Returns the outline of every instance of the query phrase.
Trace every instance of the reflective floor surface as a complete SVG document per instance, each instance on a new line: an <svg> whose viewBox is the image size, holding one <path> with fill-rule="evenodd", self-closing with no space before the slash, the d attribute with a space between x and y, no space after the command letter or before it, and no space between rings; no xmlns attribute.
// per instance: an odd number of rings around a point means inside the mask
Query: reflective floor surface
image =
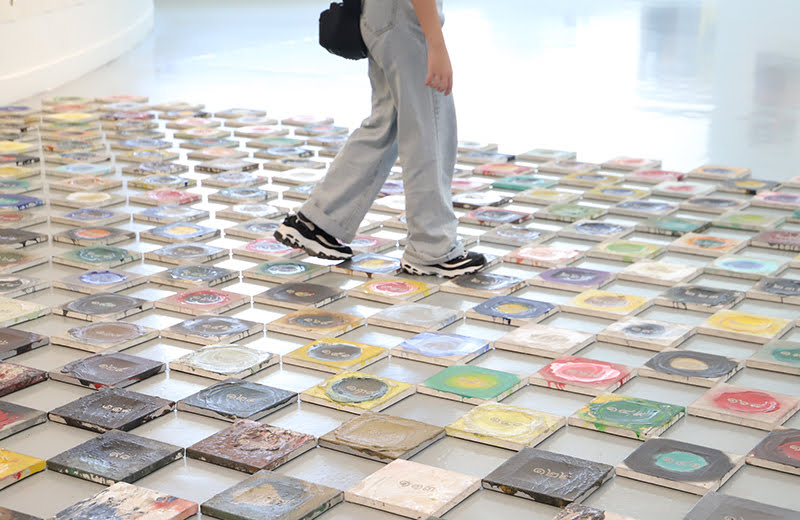
<svg viewBox="0 0 800 520"><path fill-rule="evenodd" d="M461 138L499 143L502 151L521 152L538 146L577 150L582 161L602 161L621 154L663 159L665 168L687 170L706 163L751 167L755 178L783 179L800 174L797 119L800 102L800 45L795 6L789 1L522 1L485 2L446 0L446 33L455 64ZM157 1L156 30L145 42L113 63L44 95L142 93L155 102L178 100L205 103L211 112L236 106L262 108L278 118L304 113L330 116L351 129L367 114L369 95L365 64L345 62L323 52L315 42L315 23L323 1ZM585 503L642 520L679 520L699 497L627 478L616 478L588 498ZM100 485L48 471L0 491L0 504L45 517L103 489ZM200 502L241 481L245 474L186 458L148 476L136 484ZM379 468L381 464L320 447L279 468L281 473L346 489ZM417 462L482 477L514 453L507 450L447 437L412 458ZM540 448L616 465L640 444L635 440L569 426L548 439ZM444 516L451 520L483 520L489 518L551 520L556 508L482 489ZM663 435L744 455L766 432L697 417L685 417ZM720 491L795 509L798 477L746 465ZM47 459L95 436L90 432L49 422L5 440L2 447ZM186 447L225 427L228 423L188 413L174 413L133 430L137 434ZM321 436L348 419L350 414L303 402L270 415L263 422ZM416 394L388 408L387 413L445 426L469 410L470 405ZM528 385L503 402L563 415L570 415L591 397ZM617 393L688 405L706 390L699 387L640 377L620 388ZM91 392L82 387L51 381L14 393L7 401L48 411ZM133 385L128 389L178 400L211 384L207 379L170 371ZM298 392L324 380L328 375L311 369L275 366L248 379ZM494 350L471 363L527 376L548 363L546 358ZM736 385L799 395L798 377L745 368L730 381ZM394 358L370 366L370 373L416 383L439 370L430 364ZM49 371L84 356L85 352L51 345L10 360ZM745 359L758 347L752 343L697 335L680 347ZM581 351L581 355L639 367L651 356L650 352L598 342ZM125 351L164 362L173 360L198 346L161 338ZM346 334L343 338L390 348L412 334L369 325ZM443 330L492 341L513 329L509 326L466 319ZM398 516L346 503L323 515L323 520L392 520ZM282 355L308 342L301 338L272 333L246 341L249 345ZM611 321L562 312L547 320L547 324L597 333ZM704 314L654 306L644 317L697 325L706 318ZM55 334L84 322L50 315L19 327ZM168 327L186 316L156 309L127 319L154 328ZM745 300L736 309L797 319L796 307ZM288 311L254 304L227 314L268 323ZM349 298L327 306L333 310L368 316L387 306ZM563 304L572 293L530 286L514 295ZM438 293L423 302L466 310L482 300ZM57 306L74 299L76 294L54 289L24 297L28 300ZM155 301L178 291L151 283L123 293ZM653 297L663 288L616 280L608 289ZM53 281L78 271L55 264L23 272ZM702 275L702 281L715 287L748 290L752 281ZM221 287L249 296L264 290L271 284L237 280ZM348 290L363 280L328 273L314 281ZM542 269L504 264L492 272L528 278ZM588 259L576 265L617 272L626 266L622 262ZM237 271L257 264L255 260L233 256L214 263ZM786 261L797 253L748 249L744 251ZM161 244L138 240L121 246L144 253ZM147 262L129 269L149 275L168 267ZM73 247L51 244L35 246L41 254L57 254ZM246 241L225 237L209 243L226 248L241 246ZM477 250L502 255L514 248L481 244ZM749 238L753 233L711 228L728 238ZM665 245L671 239L637 232L633 237ZM589 243L560 238L551 243L587 249ZM224 229L237 223L214 218L200 223ZM670 252L661 259L692 263L694 257ZM50 224L32 228L52 234L68 227ZM140 232L151 226L133 222L119 227ZM486 229L465 225L460 232L477 236ZM205 200L195 207L216 211L223 207ZM373 234L386 238L402 236L385 228ZM800 414L784 425L800 428ZM281 198L282 207L293 208L298 202ZM632 224L637 219L613 218L613 223ZM783 339L800 340L797 327ZM205 196L214 190L202 187L190 190ZM517 209L535 211L534 205L514 204ZM544 228L557 232L562 226L550 222ZM193 173L186 176L202 181L206 175ZM140 211L135 203L118 209ZM23 101L38 104L39 95ZM800 277L795 268L787 276Z"/></svg>

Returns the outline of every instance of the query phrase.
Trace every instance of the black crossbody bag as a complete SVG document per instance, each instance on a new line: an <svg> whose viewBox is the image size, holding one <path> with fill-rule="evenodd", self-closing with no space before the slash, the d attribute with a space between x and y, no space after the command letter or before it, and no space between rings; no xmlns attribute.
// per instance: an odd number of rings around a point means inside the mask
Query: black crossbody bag
<svg viewBox="0 0 800 520"><path fill-rule="evenodd" d="M333 54L349 59L355 60L367 58L367 49L361 34L360 23L362 0L344 0L340 2L334 2L330 4L330 8L322 12L319 19L319 42L321 46Z"/></svg>

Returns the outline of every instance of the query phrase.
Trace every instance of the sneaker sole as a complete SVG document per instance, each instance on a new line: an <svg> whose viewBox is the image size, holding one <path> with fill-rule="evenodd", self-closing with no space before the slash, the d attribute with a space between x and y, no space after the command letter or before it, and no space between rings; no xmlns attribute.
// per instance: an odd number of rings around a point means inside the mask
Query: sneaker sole
<svg viewBox="0 0 800 520"><path fill-rule="evenodd" d="M327 248L315 241L309 239L298 233L291 227L281 224L274 233L274 237L280 242L290 247L302 249L312 256L329 260L345 260L351 258L352 256Z"/></svg>
<svg viewBox="0 0 800 520"><path fill-rule="evenodd" d="M419 276L438 275L447 278L453 278L459 276L476 272L487 266L485 265L478 265L468 266L460 269L450 270L438 268L434 266L418 266L402 262L402 269L405 273Z"/></svg>

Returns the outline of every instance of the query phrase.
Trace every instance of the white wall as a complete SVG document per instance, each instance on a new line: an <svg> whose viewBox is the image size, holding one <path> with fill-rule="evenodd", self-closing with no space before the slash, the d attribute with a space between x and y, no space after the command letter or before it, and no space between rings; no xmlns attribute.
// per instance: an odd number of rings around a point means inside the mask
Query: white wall
<svg viewBox="0 0 800 520"><path fill-rule="evenodd" d="M0 0L0 94L0 105L9 104L15 101L55 87L80 76L118 57L144 38L153 26L153 0L12 0Z"/></svg>

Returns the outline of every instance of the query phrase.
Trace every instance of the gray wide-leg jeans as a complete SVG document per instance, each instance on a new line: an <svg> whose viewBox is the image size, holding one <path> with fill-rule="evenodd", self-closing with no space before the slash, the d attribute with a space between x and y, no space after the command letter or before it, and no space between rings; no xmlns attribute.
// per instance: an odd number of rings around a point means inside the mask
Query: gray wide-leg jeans
<svg viewBox="0 0 800 520"><path fill-rule="evenodd" d="M427 43L410 0L364 0L361 21L362 34L369 52L368 67L372 90L372 113L352 135L331 165L325 178L314 189L300 211L318 226L344 242L352 241L362 220L377 196L399 154L403 172L408 236L404 258L409 262L426 265L440 263L463 255L464 251L456 236L457 220L452 208L451 186L457 151L456 113L452 95L446 96L425 85L427 73Z"/></svg>

